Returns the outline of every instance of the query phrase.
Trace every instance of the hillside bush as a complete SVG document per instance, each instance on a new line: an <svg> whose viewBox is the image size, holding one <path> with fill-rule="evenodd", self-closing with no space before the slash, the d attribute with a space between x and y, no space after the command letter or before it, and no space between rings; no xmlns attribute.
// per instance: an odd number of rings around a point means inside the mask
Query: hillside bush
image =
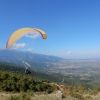
<svg viewBox="0 0 100 100"><path fill-rule="evenodd" d="M72 95L71 93L71 96L78 99L79 100L86 100L86 98L82 96L82 95L77 93L73 93Z"/></svg>
<svg viewBox="0 0 100 100"><path fill-rule="evenodd" d="M29 91L38 92L45 92L49 93L53 92L54 89L53 86L49 85L50 84L42 81L40 81L40 80L35 78L31 76L27 76L22 74L6 72L0 72L0 91L13 92L25 92Z"/></svg>
<svg viewBox="0 0 100 100"><path fill-rule="evenodd" d="M31 96L29 95L24 94L26 93L22 93L18 96L12 96L12 95L5 100L31 100Z"/></svg>

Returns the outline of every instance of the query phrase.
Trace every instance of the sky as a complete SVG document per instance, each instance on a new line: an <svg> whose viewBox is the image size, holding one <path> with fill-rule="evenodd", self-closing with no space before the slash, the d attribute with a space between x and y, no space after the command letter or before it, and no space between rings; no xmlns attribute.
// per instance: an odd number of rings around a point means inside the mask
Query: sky
<svg viewBox="0 0 100 100"><path fill-rule="evenodd" d="M11 49L15 49L23 51L27 51L40 54L51 55L57 56L69 59L100 59L100 0L0 0L0 49L6 49L6 45L7 41L13 32L21 28L29 27L30 28L37 28L41 29L46 32L47 36L47 39L45 40L39 35L37 35L33 36L33 34L28 36L28 35L21 38L15 43Z"/></svg>

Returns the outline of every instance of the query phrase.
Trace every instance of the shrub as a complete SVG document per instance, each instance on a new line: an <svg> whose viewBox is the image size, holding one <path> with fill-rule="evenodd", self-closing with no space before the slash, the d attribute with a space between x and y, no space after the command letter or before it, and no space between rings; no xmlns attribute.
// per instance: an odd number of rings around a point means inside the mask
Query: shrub
<svg viewBox="0 0 100 100"><path fill-rule="evenodd" d="M6 99L7 100L19 100L18 96L11 96Z"/></svg>
<svg viewBox="0 0 100 100"><path fill-rule="evenodd" d="M31 100L31 96L29 95L24 94L26 93L22 93L18 96L12 96L12 95L5 100Z"/></svg>
<svg viewBox="0 0 100 100"><path fill-rule="evenodd" d="M84 97L80 94L76 93L72 93L74 94L71 94L71 96L78 99L79 100L86 100L85 97Z"/></svg>
<svg viewBox="0 0 100 100"><path fill-rule="evenodd" d="M94 99L90 96L86 96L87 100L92 100Z"/></svg>

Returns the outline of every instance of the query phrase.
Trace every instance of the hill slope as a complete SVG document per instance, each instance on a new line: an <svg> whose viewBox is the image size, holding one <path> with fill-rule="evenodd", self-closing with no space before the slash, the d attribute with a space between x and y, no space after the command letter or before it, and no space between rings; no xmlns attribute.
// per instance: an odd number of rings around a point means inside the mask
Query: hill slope
<svg viewBox="0 0 100 100"><path fill-rule="evenodd" d="M31 70L31 76L34 76L40 78L45 79L56 82L61 82L62 78L62 75L58 74L57 76L57 74L53 74L49 73L48 74L44 72L37 71L33 70ZM19 66L11 63L1 62L0 63L0 70L2 71L13 72L18 73L25 74L25 67ZM58 77L59 75L59 79Z"/></svg>
<svg viewBox="0 0 100 100"><path fill-rule="evenodd" d="M29 52L25 52L14 50L0 50L0 61L2 62L6 62L13 63L18 65L31 67L35 69L37 69L44 70L55 66L54 65L53 63L58 62L61 60L62 60L64 59L59 57L53 56L51 56L39 54Z"/></svg>

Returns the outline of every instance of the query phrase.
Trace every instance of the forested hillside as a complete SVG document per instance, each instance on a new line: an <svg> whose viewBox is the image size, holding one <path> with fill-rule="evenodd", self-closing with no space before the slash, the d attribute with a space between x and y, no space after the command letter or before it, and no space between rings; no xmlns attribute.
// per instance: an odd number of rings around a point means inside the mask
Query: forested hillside
<svg viewBox="0 0 100 100"><path fill-rule="evenodd" d="M0 64L0 70L10 72L20 73L25 74L25 67L19 66L14 64L2 62ZM62 77L61 77L57 78L59 77L55 74L52 74L48 73L48 74L43 72L32 70L31 71L31 76L34 76L40 78L45 79L56 82L60 82L62 79Z"/></svg>
<svg viewBox="0 0 100 100"><path fill-rule="evenodd" d="M81 85L85 87L86 88L95 88L95 87L99 88L100 84L99 86L100 81L99 80L99 76L95 75L95 76L84 77L86 78L78 76L67 75L69 76L62 76L64 75L57 73L59 74L56 73L42 72L38 70L39 71L35 70L32 70L31 68L31 76L37 77L41 79L49 80L49 81L61 83L64 79L64 82L63 83L68 85L71 86L77 86ZM11 72L16 73L24 74L25 76L25 67L16 65L15 64L2 62L1 64L0 62L0 70L3 71Z"/></svg>

